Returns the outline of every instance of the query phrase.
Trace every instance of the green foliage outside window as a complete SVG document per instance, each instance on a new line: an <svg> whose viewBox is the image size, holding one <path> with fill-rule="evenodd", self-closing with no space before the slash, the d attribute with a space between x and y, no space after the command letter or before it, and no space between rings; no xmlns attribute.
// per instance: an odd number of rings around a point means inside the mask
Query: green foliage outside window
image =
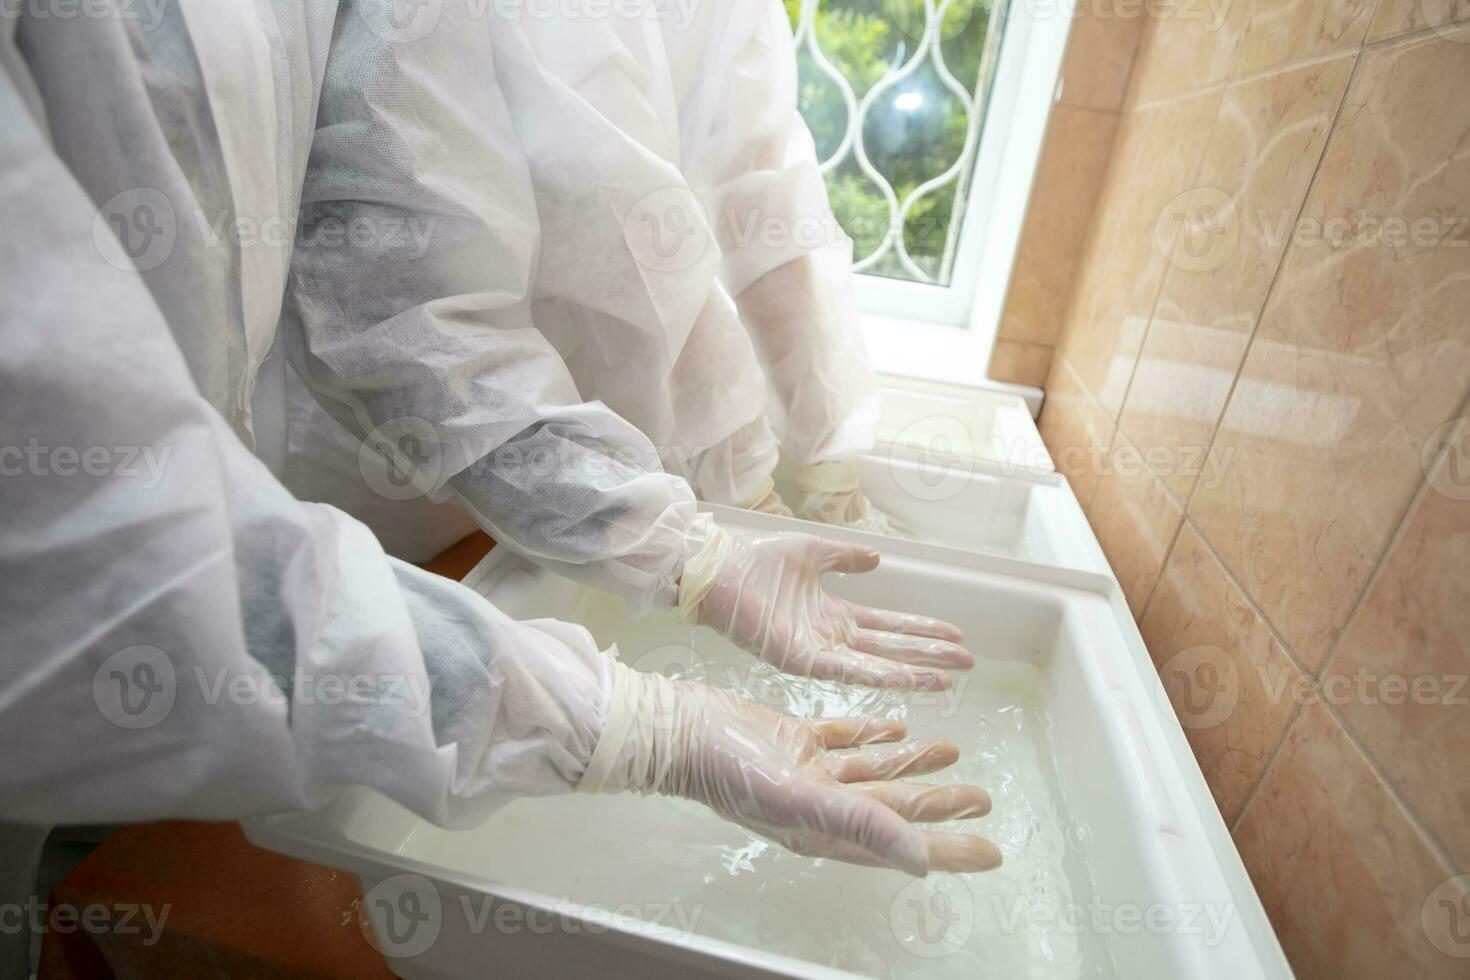
<svg viewBox="0 0 1470 980"><path fill-rule="evenodd" d="M917 72L881 95L869 112L861 135L871 164L891 183L900 203L917 187L948 170L964 152L968 123L964 108L927 59ZM850 84L859 100L883 78L910 59L923 35L925 12L923 0L820 0L815 22L816 38L825 56ZM834 212L855 245L855 261L872 254L887 235L889 212L881 191L850 155L826 176ZM804 47L799 53L801 110L813 134L820 159L829 159L838 149L848 126L848 111L840 90ZM959 84L974 93L979 79L992 0L955 0L946 14L940 35L944 59ZM952 183L919 200L910 211L904 230L905 245L916 264L931 277L939 277L957 185ZM912 279L891 253L867 272ZM784 0L794 29L799 21L801 0Z"/></svg>

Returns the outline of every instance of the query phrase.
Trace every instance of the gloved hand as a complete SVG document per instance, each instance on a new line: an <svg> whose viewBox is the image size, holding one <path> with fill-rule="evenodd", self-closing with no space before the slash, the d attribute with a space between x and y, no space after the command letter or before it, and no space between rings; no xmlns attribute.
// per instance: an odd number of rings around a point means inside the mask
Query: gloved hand
<svg viewBox="0 0 1470 980"><path fill-rule="evenodd" d="M959 751L949 742L902 741L905 726L895 721L856 718L809 720L783 715L698 683L671 681L661 675L640 673L616 663L614 690L603 734L579 787L579 791L656 793L700 801L720 815L802 855L899 869L922 878L929 870L973 872L999 867L1002 857L994 843L973 835L919 831L912 824L985 816L992 802L984 789L961 784L931 785L897 782L898 777L930 773L955 763Z"/></svg>
<svg viewBox="0 0 1470 980"><path fill-rule="evenodd" d="M796 516L808 520L891 536L908 536L894 520L871 503L862 492L856 463L851 461L801 465L796 474Z"/></svg>
<svg viewBox="0 0 1470 980"><path fill-rule="evenodd" d="M680 611L785 673L895 690L945 690L952 684L945 669L970 669L975 658L959 644L963 637L959 629L937 619L859 606L826 593L821 578L827 572L868 572L879 565L879 553L863 546L827 541L801 533L747 532L735 534L716 528L708 545L685 565L680 587Z"/></svg>

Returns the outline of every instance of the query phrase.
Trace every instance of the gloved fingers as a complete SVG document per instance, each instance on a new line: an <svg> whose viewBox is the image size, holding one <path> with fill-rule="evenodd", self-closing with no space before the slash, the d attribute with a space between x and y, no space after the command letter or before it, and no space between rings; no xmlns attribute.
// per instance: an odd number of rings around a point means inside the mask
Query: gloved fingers
<svg viewBox="0 0 1470 980"><path fill-rule="evenodd" d="M879 780L893 780L935 772L954 764L959 758L959 749L952 742L912 740L829 753L822 761L825 768L839 783L852 783Z"/></svg>
<svg viewBox="0 0 1470 980"><path fill-rule="evenodd" d="M896 691L940 691L949 689L952 683L948 674L941 670L925 666L911 666L843 647L819 651L801 673L816 679Z"/></svg>
<svg viewBox="0 0 1470 980"><path fill-rule="evenodd" d="M990 840L973 835L928 831L923 834L930 857L930 868L934 871L957 873L974 873L990 871L1000 867L1004 860L998 847Z"/></svg>
<svg viewBox="0 0 1470 980"><path fill-rule="evenodd" d="M811 729L825 749L843 749L872 744L894 742L905 738L907 731L905 724L894 720L859 716L815 721L809 723Z"/></svg>
<svg viewBox="0 0 1470 980"><path fill-rule="evenodd" d="M922 833L895 812L878 801L814 780L806 780L792 801L789 822L773 814L771 822L778 828L784 825L788 831L807 831L844 841L876 858L883 864L922 878L928 871L928 854ZM785 839L800 839L798 835Z"/></svg>
<svg viewBox="0 0 1470 980"><path fill-rule="evenodd" d="M881 780L846 784L847 788L878 800L911 822L920 823L937 823L982 817L992 810L992 798L983 788L964 784L930 784Z"/></svg>
<svg viewBox="0 0 1470 980"><path fill-rule="evenodd" d="M819 539L814 539L813 551L822 572L857 573L870 572L879 566L882 557L878 552L867 546Z"/></svg>
<svg viewBox="0 0 1470 980"><path fill-rule="evenodd" d="M929 870L953 873L978 873L996 869L1004 862L1001 853L994 843L979 836L931 832L921 832L929 857ZM792 834L766 833L793 852L803 856L833 860L866 867L888 867L887 863L868 852L846 841L812 833Z"/></svg>
<svg viewBox="0 0 1470 980"><path fill-rule="evenodd" d="M898 634L929 637L957 643L963 642L963 633L957 626L941 620L919 615L875 608L849 603L851 612L857 625L864 628Z"/></svg>
<svg viewBox="0 0 1470 980"><path fill-rule="evenodd" d="M948 640L862 628L858 628L848 642L852 648L881 658L915 665L966 670L973 668L975 660L972 654L963 647Z"/></svg>

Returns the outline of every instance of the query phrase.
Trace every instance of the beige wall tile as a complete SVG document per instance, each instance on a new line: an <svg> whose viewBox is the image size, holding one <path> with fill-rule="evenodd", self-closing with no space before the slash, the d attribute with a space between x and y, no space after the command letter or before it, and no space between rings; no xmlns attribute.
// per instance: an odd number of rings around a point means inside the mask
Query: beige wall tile
<svg viewBox="0 0 1470 980"><path fill-rule="evenodd" d="M1470 89L1470 45L1433 37L1367 51L1303 213L1309 227L1322 227L1328 236L1315 242L1299 236L1290 248L1216 439L1217 450L1233 457L1220 486L1196 489L1188 511L1309 670L1321 664L1422 476L1421 449L1437 427L1450 418L1469 384L1470 338L1464 314L1470 303L1470 249L1459 247L1460 216L1470 214L1470 137L1465 96ZM1414 234L1336 238L1330 219L1355 229L1360 214L1425 230Z"/></svg>
<svg viewBox="0 0 1470 980"><path fill-rule="evenodd" d="M1115 436L1106 467L1090 506L1093 529L1136 617L1141 615L1182 522L1182 508L1151 473L1141 453L1120 434Z"/></svg>
<svg viewBox="0 0 1470 980"><path fill-rule="evenodd" d="M1100 475L1103 460L1110 445L1113 433L1113 424L1082 388L1071 366L1058 356L1054 361L1046 386L1046 397L1038 423L1040 433L1058 471L1066 476L1078 500L1087 508Z"/></svg>
<svg viewBox="0 0 1470 980"><path fill-rule="evenodd" d="M1355 47L1363 41L1379 0L1250 0L1250 15L1235 65L1235 78Z"/></svg>
<svg viewBox="0 0 1470 980"><path fill-rule="evenodd" d="M1307 683L1192 528L1185 525L1139 627L1226 822L1234 821L1277 745L1294 710L1306 692Z"/></svg>
<svg viewBox="0 0 1470 980"><path fill-rule="evenodd" d="M1160 474L1179 498L1187 501L1195 480L1225 461L1206 456L1214 431L1289 238L1289 229L1303 202L1351 73L1352 56L1232 86L1227 90L1201 167L1197 190L1180 204L1178 221L1186 228L1172 256L1163 289L1119 423L1142 451L1175 456L1173 464Z"/></svg>
<svg viewBox="0 0 1470 980"><path fill-rule="evenodd" d="M1458 24L1470 23L1470 5L1462 0L1382 0L1369 32L1368 39L1374 41L1390 38L1428 27L1449 29Z"/></svg>
<svg viewBox="0 0 1470 980"><path fill-rule="evenodd" d="M1148 6L1154 11L1147 26L1136 58L1129 91L1125 104L1135 106L1197 91L1229 78L1251 4L1256 0L1160 0Z"/></svg>
<svg viewBox="0 0 1470 980"><path fill-rule="evenodd" d="M1061 331L1088 228L1107 169L1118 118L1112 114L1059 105L1053 108L1047 139L1039 165L999 331L1000 338L1054 347Z"/></svg>
<svg viewBox="0 0 1470 980"><path fill-rule="evenodd" d="M1112 418L1116 418L1124 398L1166 266L1166 251L1174 244L1168 222L1159 220L1173 200L1193 185L1219 101L1219 92L1187 98L1125 116L1091 231L1078 282L1059 347L1076 368L1080 378Z"/></svg>
<svg viewBox="0 0 1470 980"><path fill-rule="evenodd" d="M1324 691L1403 797L1461 867L1470 868L1470 689L1465 680L1470 673L1470 423L1468 419L1450 439L1450 450L1427 493L1422 498L1323 680Z"/></svg>
<svg viewBox="0 0 1470 980"><path fill-rule="evenodd" d="M1237 845L1299 980L1381 980L1400 977L1421 980L1464 980L1467 960L1443 955L1430 942L1420 918L1427 899L1452 876L1452 871L1438 860L1325 707L1310 704L1295 723L1283 749L1234 831Z"/></svg>
<svg viewBox="0 0 1470 980"><path fill-rule="evenodd" d="M1061 103L1068 105L1105 110L1117 110L1123 104L1135 57L1148 19L1142 4L1128 3L1115 4L1106 0L1089 0L1078 5L1078 13L1073 25L1063 66Z"/></svg>
<svg viewBox="0 0 1470 980"><path fill-rule="evenodd" d="M1046 383L1054 351L1052 347L1022 343L1003 339L996 342L987 374L992 380L1041 387Z"/></svg>

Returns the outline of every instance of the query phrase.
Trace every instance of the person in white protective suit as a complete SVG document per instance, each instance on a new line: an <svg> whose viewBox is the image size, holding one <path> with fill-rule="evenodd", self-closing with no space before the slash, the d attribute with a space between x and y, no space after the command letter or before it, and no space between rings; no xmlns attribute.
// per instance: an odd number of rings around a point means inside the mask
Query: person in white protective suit
<svg viewBox="0 0 1470 980"><path fill-rule="evenodd" d="M602 401L650 437L669 470L685 476L703 500L790 515L773 486L779 446L767 417L767 389L798 493L792 502L801 517L888 533L889 521L860 492L855 458L873 444L880 397L863 348L852 298L851 246L831 213L808 131L796 108L796 58L783 7L774 2L715 3L693 0L618 11L606 6L489 9L485 16L497 48L497 72L530 168L543 234L532 309L535 325L562 356L583 398ZM419 559L469 531L455 508L386 501L359 473L360 426L334 426L296 384L287 484L305 496L341 504L368 522L396 553Z"/></svg>
<svg viewBox="0 0 1470 980"><path fill-rule="evenodd" d="M784 8L778 0L658 0L621 16L596 5L493 18L506 96L530 163L549 258L538 282L537 324L558 345L584 397L600 398L664 447L673 447L699 496L709 501L779 513L791 513L772 486L779 446L767 417L766 392L796 484L795 512L804 518L889 534L889 521L861 494L855 458L874 444L880 397L864 348L852 295L851 245L832 214L809 132L797 109L797 55ZM650 349L649 333L663 346Z"/></svg>
<svg viewBox="0 0 1470 980"><path fill-rule="evenodd" d="M782 451L793 467L798 517L881 533L895 533L891 521L862 494L855 460L874 446L881 397L866 355L853 293L852 245L832 213L811 135L799 111L796 49L784 4L776 0L729 3L718 0L658 0L671 81L679 109L681 171L709 214L721 260L720 279L734 298L775 396L771 412L782 435ZM737 459L760 459L762 432L737 434L732 455Z"/></svg>
<svg viewBox="0 0 1470 980"><path fill-rule="evenodd" d="M467 826L516 796L582 791L662 793L690 798L798 851L908 870L993 868L1000 854L985 840L913 827L986 812L989 800L979 788L893 782L952 763L952 745L909 741L893 721L789 719L715 690L627 670L578 627L553 621L513 622L472 591L386 556L368 529L332 507L294 500L271 471L284 452L280 341L288 341L341 381L370 421L418 413L458 439L517 451L473 457L456 441L430 447L428 464L522 548L579 574L670 605L680 602L760 654L808 672L843 674L837 662L866 647L895 655L867 625L896 626L886 614L850 607L820 591L820 572L868 569L877 558L863 549L797 537L733 538L709 527L679 479L634 464L652 451L644 436L601 406L580 401L559 357L530 325L527 305L539 227L488 45L474 45L465 0L445 0L438 28L403 44L384 3L328 0L179 0L148 25L127 17L46 18L25 11L0 23L0 192L8 222L0 241L7 311L0 321L0 458L6 491L0 518L0 617L6 624L0 700L0 819L34 824L119 822L164 817L220 819L319 805L338 785L371 785L440 825ZM409 215L439 221L423 256L384 219ZM785 556L797 574L777 602L750 603ZM376 280L342 279L343 263L372 259ZM913 637L908 660L954 658ZM556 448L557 466L538 467L528 450ZM288 282L296 314L280 317ZM298 208L309 223L292 241ZM329 681L353 696L325 697Z"/></svg>
<svg viewBox="0 0 1470 980"><path fill-rule="evenodd" d="M503 16L495 6L469 16L460 41L494 53L485 97L506 112L503 148L447 130L419 132L384 126L360 88L384 103L412 98L395 79L348 75L352 89L339 97L329 76L302 196L302 235L310 244L321 227L429 228L412 246L385 236L347 236L336 248L298 247L293 255L281 335L295 375L351 437L388 457L389 472L370 492L397 497L384 483L395 475L409 494L456 502L499 542L553 570L623 597L634 615L675 607L688 619L711 627L786 673L878 687L940 689L951 683L945 671L974 663L953 626L923 617L848 606L823 593L820 542L802 535L730 535L698 512L690 486L661 467L669 448L695 450L694 470L721 473L705 456L738 429L760 422L764 392L749 338L715 277L721 250L712 246L662 272L647 257L646 204L683 180L675 167L648 148L658 120L618 126L567 79L666 64L664 56L626 60L623 51L662 50L662 27L656 17L555 20L528 12ZM506 201L507 176L492 162L514 152L536 193ZM503 225L491 248L478 228L491 222ZM523 270L511 293L497 284L509 270ZM620 78L606 76L591 92L616 92ZM540 234L516 234L515 221L534 223ZM496 309L493 325L483 325L487 303ZM721 387L732 373L750 384Z"/></svg>

